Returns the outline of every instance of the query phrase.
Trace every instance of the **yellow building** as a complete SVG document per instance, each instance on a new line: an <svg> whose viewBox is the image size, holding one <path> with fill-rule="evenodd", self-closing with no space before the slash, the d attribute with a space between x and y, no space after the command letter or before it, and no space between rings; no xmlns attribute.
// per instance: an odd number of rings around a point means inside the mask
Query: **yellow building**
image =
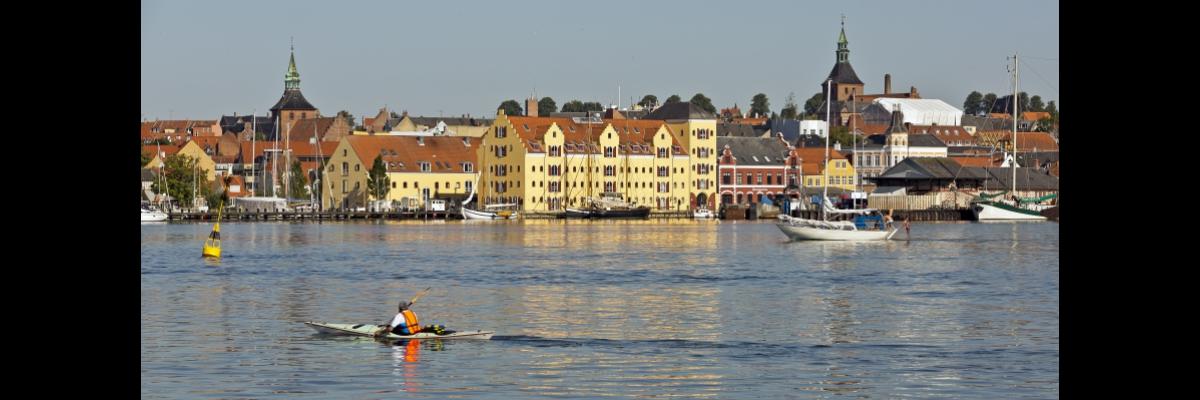
<svg viewBox="0 0 1200 400"><path fill-rule="evenodd" d="M664 120L670 132L683 147L689 157L688 168L682 172L686 175L686 189L689 193L688 209L701 208L716 209L717 195L717 173L718 167L716 149L716 116L689 102L672 102L662 106L645 116L642 120Z"/></svg>
<svg viewBox="0 0 1200 400"><path fill-rule="evenodd" d="M808 188L820 187L824 186L825 171L822 162L825 158L825 147L801 147L793 149L792 154L800 159L802 176L801 185ZM855 188L856 177L854 167L841 152L831 149L829 153L828 168L829 186L853 191Z"/></svg>
<svg viewBox="0 0 1200 400"><path fill-rule="evenodd" d="M401 136L348 136L341 140L328 163L325 172L326 183L322 183L326 191L322 203L323 207L362 207L373 200L409 201L409 206L422 207L429 199L438 198L463 197L469 194L476 180L476 157L480 139L463 137ZM369 170L378 156L383 158L389 182L389 188L386 194L377 198L366 189Z"/></svg>
<svg viewBox="0 0 1200 400"><path fill-rule="evenodd" d="M173 154L178 155L185 155L196 160L199 168L205 171L205 176L208 181L214 181L216 177L215 172L215 161L194 141L189 141L181 146L178 151ZM154 159L150 161L147 165L157 168L161 168L162 162L156 154Z"/></svg>
<svg viewBox="0 0 1200 400"><path fill-rule="evenodd" d="M621 198L635 205L643 205L659 210L677 209L688 203L687 172L689 158L663 121L645 120L578 120L567 118L507 116L501 110L482 142L479 152L481 177L478 195L482 204L518 204L523 211L558 212L567 207L585 206L589 197L613 196Z"/></svg>

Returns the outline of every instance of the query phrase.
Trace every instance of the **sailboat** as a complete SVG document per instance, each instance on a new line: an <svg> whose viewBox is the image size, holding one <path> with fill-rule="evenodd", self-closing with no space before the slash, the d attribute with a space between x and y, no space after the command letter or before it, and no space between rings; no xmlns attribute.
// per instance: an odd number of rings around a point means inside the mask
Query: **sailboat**
<svg viewBox="0 0 1200 400"><path fill-rule="evenodd" d="M1015 196L1012 200L1001 199L1001 194L982 194L973 202L971 209L977 221L983 222L990 221L1046 221L1047 217L1041 215L1041 211L1048 206L1036 206L1032 204L1057 197L1053 195L1035 199L1017 199L1015 195L1016 191L1017 145L1017 133L1019 102L1017 87L1018 66L1017 55L1014 54L1012 112L1013 129L1012 146L1012 155L1008 162L1012 172L1011 192Z"/></svg>
<svg viewBox="0 0 1200 400"><path fill-rule="evenodd" d="M477 220L489 220L516 219L520 216L516 209L518 204L495 204L478 207L483 204L483 195L476 199L476 190L479 186L479 182L481 174L485 170L485 166L481 166L478 170L474 184L471 185L471 191L467 199L463 200L461 209L464 219ZM476 200L477 209L468 208L467 206L472 200Z"/></svg>
<svg viewBox="0 0 1200 400"><path fill-rule="evenodd" d="M264 153L261 174L262 180L267 180L265 166L269 160L272 166L270 196L257 196L260 185L257 173L254 179L255 183L251 191L251 196L239 197L233 200L233 205L253 210L281 211L287 209L287 200L276 196L277 175L275 173L275 168L278 161L279 119L277 117L275 127L274 148L270 150L272 157L268 160ZM252 115L252 129L251 133L252 139L251 164L255 164L254 160L258 157L254 150L254 136L257 132L255 124L258 118ZM263 194L267 194L267 189L262 189Z"/></svg>
<svg viewBox="0 0 1200 400"><path fill-rule="evenodd" d="M820 220L797 218L784 214L778 215L777 227L792 240L866 241L888 240L898 231L890 222L890 215L885 218L879 210L869 209L839 210L833 207L828 197L828 186L829 134L826 133L826 152L824 160L824 172L821 216ZM828 80L827 99L826 103L827 115L826 121L830 121L831 97L832 93L831 86L832 80ZM834 221L829 220L829 214L842 215L858 214L853 221L846 220Z"/></svg>
<svg viewBox="0 0 1200 400"><path fill-rule="evenodd" d="M470 194L467 199L463 201L462 212L464 219L481 220L514 219L519 217L518 213L510 208L515 208L516 204L496 204L484 206L483 209L477 210L469 208L465 205L469 203L475 198L476 190L478 184L480 173L476 173L476 183L472 185Z"/></svg>
<svg viewBox="0 0 1200 400"><path fill-rule="evenodd" d="M591 196L592 186L591 178L593 174L591 164L592 154L591 131L593 120L589 116L588 127L588 141L584 143L587 150L585 158L587 162L586 168L588 180L586 184L588 195L585 200L587 204L581 208L566 208L561 217L568 218L649 218L650 208L646 206L634 206L620 198L620 193L605 192L599 197Z"/></svg>

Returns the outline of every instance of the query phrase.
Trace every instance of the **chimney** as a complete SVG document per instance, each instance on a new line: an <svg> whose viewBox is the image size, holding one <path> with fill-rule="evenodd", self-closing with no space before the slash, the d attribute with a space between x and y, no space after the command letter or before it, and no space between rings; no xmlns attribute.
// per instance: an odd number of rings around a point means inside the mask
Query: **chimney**
<svg viewBox="0 0 1200 400"><path fill-rule="evenodd" d="M890 94L891 92L891 78L890 74L885 74L884 79L884 94Z"/></svg>
<svg viewBox="0 0 1200 400"><path fill-rule="evenodd" d="M417 142L419 146L424 146L423 137L421 136L417 136Z"/></svg>
<svg viewBox="0 0 1200 400"><path fill-rule="evenodd" d="M470 143L468 137L464 136L462 139L464 146L469 147L470 147Z"/></svg>
<svg viewBox="0 0 1200 400"><path fill-rule="evenodd" d="M538 107L537 100L531 96L526 102L526 116L533 117L538 117Z"/></svg>
<svg viewBox="0 0 1200 400"><path fill-rule="evenodd" d="M910 98L919 98L919 95L917 89L914 87L916 86L910 86Z"/></svg>

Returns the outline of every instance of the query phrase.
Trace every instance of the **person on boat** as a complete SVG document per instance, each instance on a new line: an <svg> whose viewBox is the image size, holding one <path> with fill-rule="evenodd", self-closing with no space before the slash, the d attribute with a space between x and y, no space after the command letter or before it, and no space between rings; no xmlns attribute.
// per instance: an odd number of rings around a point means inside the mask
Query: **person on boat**
<svg viewBox="0 0 1200 400"><path fill-rule="evenodd" d="M430 325L423 328L420 326L418 317L411 309L411 304L407 301L401 301L398 306L398 313L375 334L381 336L386 335L388 332L403 336L408 336L423 332L429 332L441 335L445 333L444 326L440 325Z"/></svg>

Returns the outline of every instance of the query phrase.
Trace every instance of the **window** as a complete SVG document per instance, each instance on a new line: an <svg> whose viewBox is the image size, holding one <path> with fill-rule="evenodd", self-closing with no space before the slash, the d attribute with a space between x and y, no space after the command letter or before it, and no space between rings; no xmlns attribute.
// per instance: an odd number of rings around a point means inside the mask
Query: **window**
<svg viewBox="0 0 1200 400"><path fill-rule="evenodd" d="M505 138L506 136L506 127L498 127L496 128L495 137L498 138Z"/></svg>
<svg viewBox="0 0 1200 400"><path fill-rule="evenodd" d="M402 187L405 189L409 188L408 187L408 182L406 181L402 183Z"/></svg>
<svg viewBox="0 0 1200 400"><path fill-rule="evenodd" d="M393 188L393 189L397 187L397 183L395 182L391 182L391 188Z"/></svg>
<svg viewBox="0 0 1200 400"><path fill-rule="evenodd" d="M727 185L731 184L732 183L731 174L729 173L723 173L722 176L722 184Z"/></svg>
<svg viewBox="0 0 1200 400"><path fill-rule="evenodd" d="M771 185L772 183L772 176L771 174L767 174L766 177L766 183L767 185Z"/></svg>
<svg viewBox="0 0 1200 400"><path fill-rule="evenodd" d="M756 177L757 177L757 181L756 183L760 185L763 184L763 174L759 173Z"/></svg>
<svg viewBox="0 0 1200 400"><path fill-rule="evenodd" d="M463 164L463 172L473 172L473 163L467 162Z"/></svg>
<svg viewBox="0 0 1200 400"><path fill-rule="evenodd" d="M613 166L605 166L604 169L604 176L615 176L615 167Z"/></svg>
<svg viewBox="0 0 1200 400"><path fill-rule="evenodd" d="M357 173L358 172L361 170L360 166L361 168L360 164L356 164L354 169Z"/></svg>
<svg viewBox="0 0 1200 400"><path fill-rule="evenodd" d="M431 166L429 162L427 162L421 161L423 162L419 162L421 172L430 172L431 170Z"/></svg>
<svg viewBox="0 0 1200 400"><path fill-rule="evenodd" d="M343 162L342 165L342 174L345 175L349 173L348 163L347 162Z"/></svg>
<svg viewBox="0 0 1200 400"><path fill-rule="evenodd" d="M342 192L343 194L348 193L348 187L347 182L348 181L344 180L342 182Z"/></svg>

